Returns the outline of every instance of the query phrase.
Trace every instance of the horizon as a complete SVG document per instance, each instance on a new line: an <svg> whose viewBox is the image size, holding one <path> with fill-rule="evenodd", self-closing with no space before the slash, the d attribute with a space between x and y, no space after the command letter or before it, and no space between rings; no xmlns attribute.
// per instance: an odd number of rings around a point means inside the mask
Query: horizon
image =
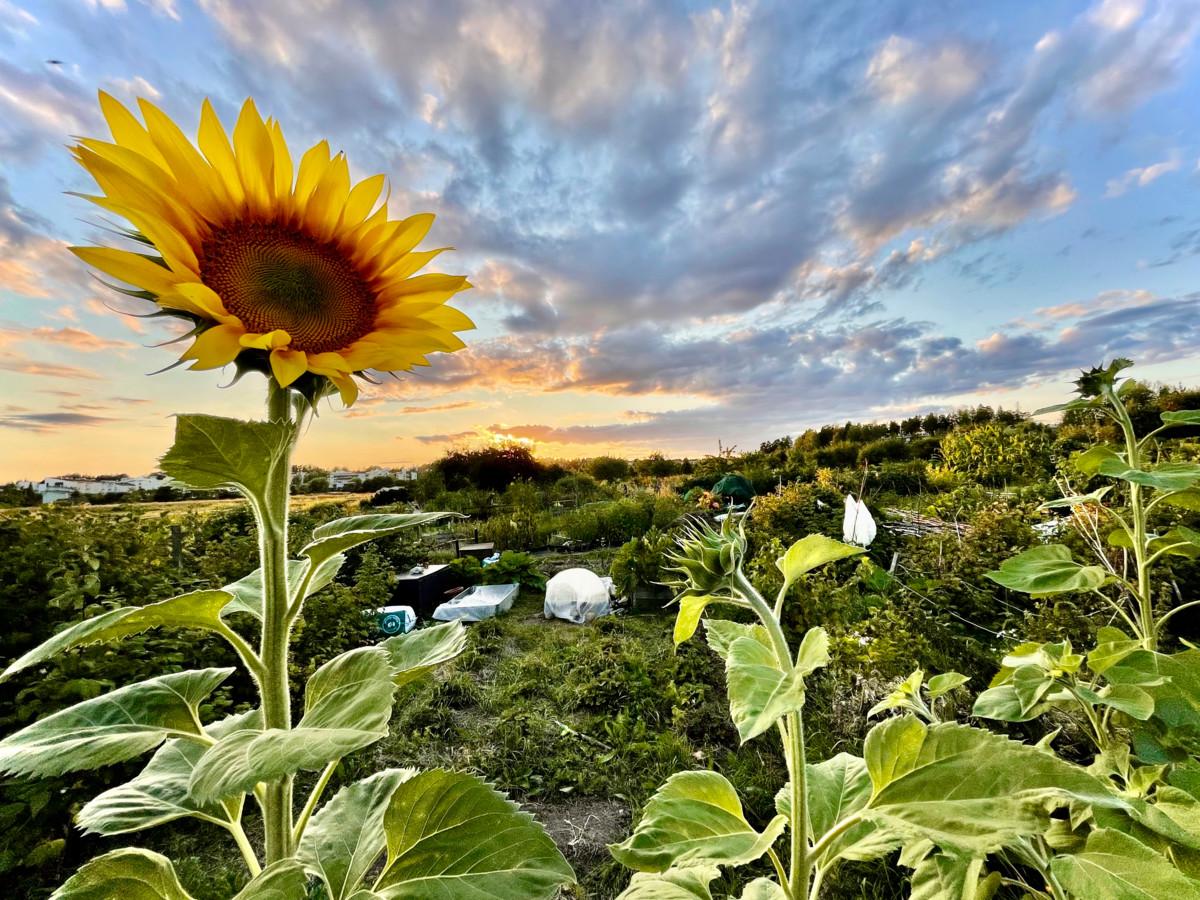
<svg viewBox="0 0 1200 900"><path fill-rule="evenodd" d="M391 213L436 212L430 245L455 245L439 262L477 285L454 302L478 323L461 352L432 356L431 367L368 387L351 410L325 403L295 461L320 467L423 466L456 444L528 439L543 459L707 455L721 442L747 447L832 422L890 420L982 404L1031 410L1064 400L1079 369L1128 355L1138 381L1200 385L1200 215L1193 210L1200 177L1199 3L1126 0L991 8L893 3L799 9L789 3L511 4L408 4L401 10L357 0L296 12L287 0L244 5L228 0L91 0L87 3L0 1L0 483L30 478L32 472L151 472L170 442L172 410L250 417L262 412L256 375L232 385L230 372L159 371L180 351L170 327L114 313L119 304L65 248L110 237L84 201L67 193L92 188L63 146L75 135L105 137L95 91L152 99L193 135L205 96L228 127L245 96L278 120L295 148L322 137L347 153L355 178L381 171L391 180Z"/></svg>

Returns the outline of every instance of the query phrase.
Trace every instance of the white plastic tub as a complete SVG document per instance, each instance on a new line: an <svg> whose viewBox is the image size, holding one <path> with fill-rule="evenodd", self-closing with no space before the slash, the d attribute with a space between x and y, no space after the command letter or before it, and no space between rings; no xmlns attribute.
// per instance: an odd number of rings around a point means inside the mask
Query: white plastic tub
<svg viewBox="0 0 1200 900"><path fill-rule="evenodd" d="M439 605L433 614L434 620L447 621L479 621L493 617L510 609L519 591L519 584L499 584L497 585L477 585L467 589L448 601Z"/></svg>

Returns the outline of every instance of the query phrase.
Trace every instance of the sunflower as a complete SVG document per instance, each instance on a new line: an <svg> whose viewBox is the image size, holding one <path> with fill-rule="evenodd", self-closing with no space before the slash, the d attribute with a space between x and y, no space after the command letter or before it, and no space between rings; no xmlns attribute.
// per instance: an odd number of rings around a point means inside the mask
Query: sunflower
<svg viewBox="0 0 1200 900"><path fill-rule="evenodd" d="M180 359L195 369L214 369L236 362L239 373L257 368L312 399L335 386L348 406L358 397L354 376L369 370L393 372L427 364L427 353L452 352L465 346L455 333L475 327L467 316L445 302L470 286L465 276L417 273L445 248L417 251L435 217L425 212L398 220L389 219L384 175L375 175L352 185L345 154L331 155L327 140L308 149L295 165L278 121L262 119L252 100L244 102L231 141L208 100L203 102L195 145L167 115L148 101L138 100L143 122L113 97L100 92L100 106L112 133L112 142L83 138L71 149L77 161L92 175L103 194L85 198L133 225L127 234L155 253L94 246L70 248L85 262L131 288L112 285L127 294L156 302L161 313L190 320L194 340Z"/></svg>

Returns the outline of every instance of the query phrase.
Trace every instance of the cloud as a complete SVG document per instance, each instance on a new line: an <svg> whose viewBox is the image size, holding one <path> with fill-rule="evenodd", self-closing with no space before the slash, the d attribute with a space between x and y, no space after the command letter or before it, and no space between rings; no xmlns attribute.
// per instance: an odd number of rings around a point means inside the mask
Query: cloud
<svg viewBox="0 0 1200 900"><path fill-rule="evenodd" d="M1121 177L1109 180L1106 185L1105 196L1110 198L1119 196L1127 192L1132 187L1142 188L1152 183L1163 176L1180 169L1180 161L1174 158L1143 167L1129 169Z"/></svg>
<svg viewBox="0 0 1200 900"><path fill-rule="evenodd" d="M18 354L8 353L0 359L0 371L6 371L24 375L63 378L79 380L101 380L101 375L94 371L80 367L37 360Z"/></svg>
<svg viewBox="0 0 1200 900"><path fill-rule="evenodd" d="M598 390L623 394L672 393L697 397L691 408L642 415L633 421L561 426L538 423L495 423L489 429L547 442L571 444L628 443L644 447L686 447L707 436L736 433L754 442L827 421L875 417L879 410L918 405L937 406L979 391L1017 388L1116 356L1130 356L1143 365L1189 357L1200 339L1200 294L1168 299L1133 291L1102 293L1090 301L1044 308L1038 314L1055 323L1053 327L1001 329L973 343L939 333L933 324L893 318L816 332L784 329L715 339L669 340L650 330L616 334L574 349L568 376L553 387L558 390Z"/></svg>
<svg viewBox="0 0 1200 900"><path fill-rule="evenodd" d="M110 423L116 420L108 417L72 412L51 412L47 413L26 413L6 415L0 415L0 427L30 431L38 433L50 432L64 428L92 426Z"/></svg>
<svg viewBox="0 0 1200 900"><path fill-rule="evenodd" d="M25 69L0 57L0 156L6 164L33 159L49 146L61 147L65 137L71 134L96 133L99 117L93 94L70 76L55 66L43 66L38 69Z"/></svg>
<svg viewBox="0 0 1200 900"><path fill-rule="evenodd" d="M479 437L479 432L470 430L451 433L421 435L415 436L414 439L422 443L429 444L451 444Z"/></svg>
<svg viewBox="0 0 1200 900"><path fill-rule="evenodd" d="M0 340L6 343L23 342L37 342L88 353L133 347L131 343L127 341L104 338L91 332L72 327L53 328L49 327L20 328L15 327L2 327L0 331Z"/></svg>

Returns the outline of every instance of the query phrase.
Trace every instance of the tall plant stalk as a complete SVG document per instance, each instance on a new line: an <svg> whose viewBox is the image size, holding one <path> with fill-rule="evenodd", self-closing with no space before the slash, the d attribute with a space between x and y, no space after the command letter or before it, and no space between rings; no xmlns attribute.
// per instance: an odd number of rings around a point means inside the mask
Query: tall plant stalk
<svg viewBox="0 0 1200 900"><path fill-rule="evenodd" d="M260 689L265 728L286 729L291 728L291 702L288 675L288 652L290 633L288 566L288 519L290 498L291 458L298 431L291 398L295 396L271 379L268 383L267 413L270 421L292 425L292 435L285 452L271 473L261 507L255 509L258 528L260 561L263 574L263 616L259 654L262 665ZM292 775L267 784L260 798L264 821L266 864L287 858L293 854Z"/></svg>

